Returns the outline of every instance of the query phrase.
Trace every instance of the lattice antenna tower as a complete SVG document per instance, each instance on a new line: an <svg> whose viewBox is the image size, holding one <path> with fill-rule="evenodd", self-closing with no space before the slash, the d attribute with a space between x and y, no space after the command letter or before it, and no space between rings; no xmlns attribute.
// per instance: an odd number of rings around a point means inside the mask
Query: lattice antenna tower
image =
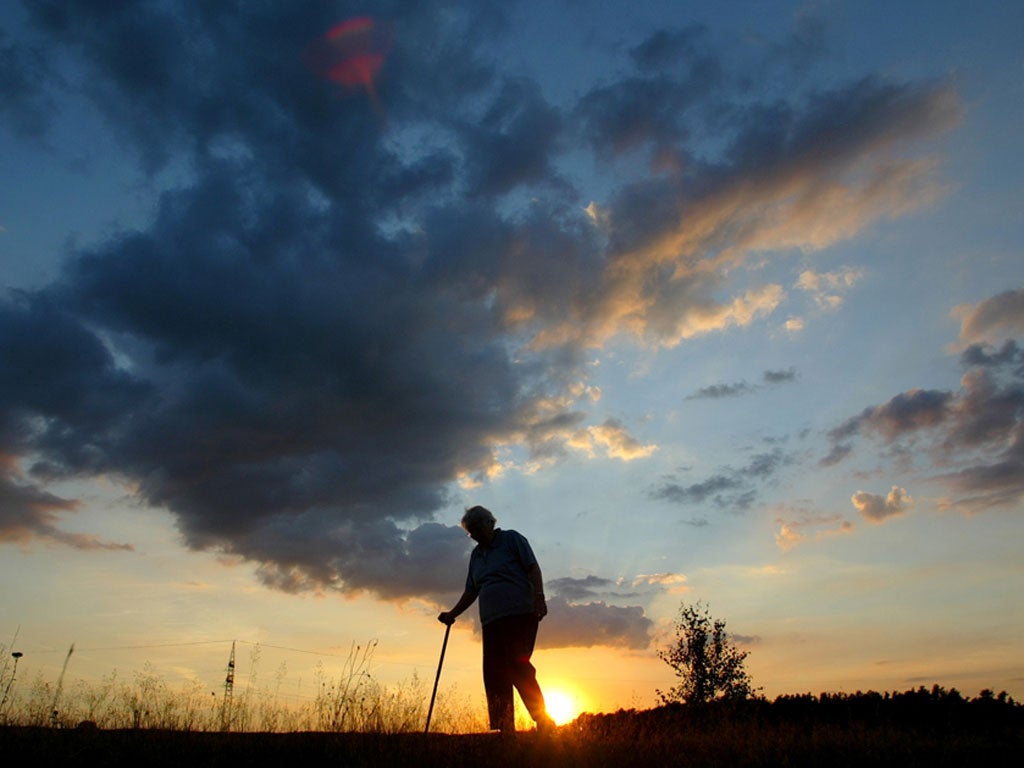
<svg viewBox="0 0 1024 768"><path fill-rule="evenodd" d="M224 694L221 713L221 731L227 731L230 729L231 717L231 712L233 700L233 690L235 671L235 649L236 644L233 640L226 672Z"/></svg>

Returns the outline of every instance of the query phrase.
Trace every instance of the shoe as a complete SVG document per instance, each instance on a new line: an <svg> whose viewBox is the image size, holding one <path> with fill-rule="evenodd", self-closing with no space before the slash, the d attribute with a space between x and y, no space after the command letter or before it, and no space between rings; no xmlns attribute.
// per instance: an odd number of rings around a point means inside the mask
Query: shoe
<svg viewBox="0 0 1024 768"><path fill-rule="evenodd" d="M557 729L557 725L548 715L536 721L536 729L539 734L548 735L555 733Z"/></svg>

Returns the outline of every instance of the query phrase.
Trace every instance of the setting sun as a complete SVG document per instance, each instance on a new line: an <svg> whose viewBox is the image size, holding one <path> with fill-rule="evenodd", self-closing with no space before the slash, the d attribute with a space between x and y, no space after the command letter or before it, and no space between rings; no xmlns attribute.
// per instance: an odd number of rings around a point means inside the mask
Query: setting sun
<svg viewBox="0 0 1024 768"><path fill-rule="evenodd" d="M563 690L545 691L545 701L548 713L557 725L561 726L574 720L582 712L582 705L578 696Z"/></svg>

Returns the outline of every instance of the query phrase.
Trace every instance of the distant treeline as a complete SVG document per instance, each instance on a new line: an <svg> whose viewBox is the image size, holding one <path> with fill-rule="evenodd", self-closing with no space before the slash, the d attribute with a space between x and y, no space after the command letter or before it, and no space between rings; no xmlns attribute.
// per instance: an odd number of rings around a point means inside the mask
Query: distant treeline
<svg viewBox="0 0 1024 768"><path fill-rule="evenodd" d="M957 690L934 685L929 689L924 686L900 692L810 693L781 695L773 700L754 698L737 701L715 701L703 704L670 704L650 710L620 710L612 714L584 714L574 723L578 728L595 733L618 732L627 729L639 732L701 726L726 721L737 723L756 723L760 725L890 727L904 729L977 730L1024 729L1024 705L1017 702L1004 691L996 694L987 688L974 697L966 697Z"/></svg>

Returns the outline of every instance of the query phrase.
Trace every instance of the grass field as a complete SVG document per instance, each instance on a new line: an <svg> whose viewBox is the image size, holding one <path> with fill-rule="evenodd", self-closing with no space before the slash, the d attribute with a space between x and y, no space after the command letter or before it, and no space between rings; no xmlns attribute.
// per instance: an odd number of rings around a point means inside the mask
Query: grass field
<svg viewBox="0 0 1024 768"><path fill-rule="evenodd" d="M494 734L348 733L226 733L149 729L0 727L0 751L7 765L45 766L106 765L180 766L191 767L258 763L348 766L553 766L686 766L703 767L788 766L894 766L905 767L1015 765L1024 748L1024 707L986 694L967 701L954 692L917 690L894 695L802 696L694 709L681 706L584 716L546 737L529 730L509 739Z"/></svg>
<svg viewBox="0 0 1024 768"><path fill-rule="evenodd" d="M88 732L11 727L0 729L0 749L8 765L47 766L97 765L198 766L261 764L360 766L607 766L844 766L977 766L1014 764L1024 744L1018 736L924 734L896 729L834 728L754 728L744 732L655 733L638 740L565 731L546 738L529 731L508 742L493 734L467 735L341 733L244 734L141 730Z"/></svg>

